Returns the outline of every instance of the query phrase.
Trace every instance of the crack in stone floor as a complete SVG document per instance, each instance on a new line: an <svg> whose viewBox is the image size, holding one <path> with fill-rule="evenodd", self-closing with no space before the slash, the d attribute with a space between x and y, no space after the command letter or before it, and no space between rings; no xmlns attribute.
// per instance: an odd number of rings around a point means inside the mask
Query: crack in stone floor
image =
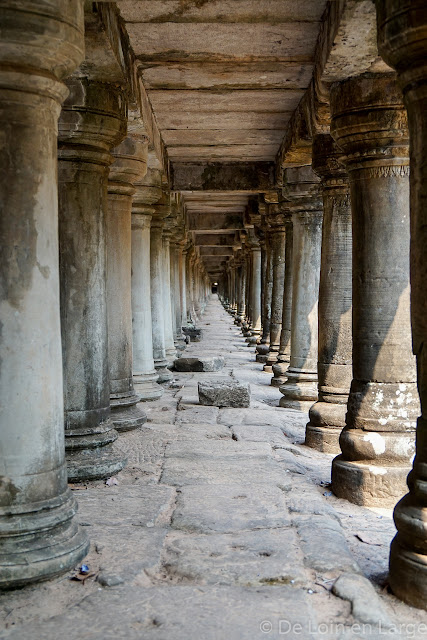
<svg viewBox="0 0 427 640"><path fill-rule="evenodd" d="M86 562L96 575L82 584L65 577L0 595L1 638L28 640L53 640L64 634L68 640L129 639L184 640L256 640L262 638L368 638L425 637L395 631L399 624L427 623L426 613L408 607L389 594L383 584L389 544L394 532L390 511L364 509L333 497L327 487L332 457L302 446L307 415L301 412L278 408L279 390L269 385L271 374L264 373L237 327L214 296L201 321L203 340L189 345L184 356L222 355L226 362L218 373L176 373L161 399L144 405L150 420L139 430L122 434L115 446L128 456L128 466L117 477L118 485L108 487L101 481L72 486L79 501L78 520L91 537L91 550ZM198 381L228 376L251 385L251 408L244 409L199 406L197 391ZM368 545L359 538L371 539Z"/></svg>

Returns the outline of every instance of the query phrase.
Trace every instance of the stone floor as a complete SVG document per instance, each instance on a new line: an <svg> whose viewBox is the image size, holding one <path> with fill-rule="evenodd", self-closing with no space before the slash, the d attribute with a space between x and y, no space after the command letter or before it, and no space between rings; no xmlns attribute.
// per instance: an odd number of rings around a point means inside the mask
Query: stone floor
<svg viewBox="0 0 427 640"><path fill-rule="evenodd" d="M184 355L223 355L226 367L218 373L175 373L161 400L143 405L150 419L140 430L122 434L117 446L128 455L128 466L117 478L118 485L95 482L72 486L79 501L78 519L92 541L86 561L91 571L85 582L73 579L73 572L61 578L0 595L0 637L21 640L112 640L257 640L263 638L427 638L427 613L405 606L387 591L387 560L389 543L395 532L390 511L357 507L332 496L329 486L331 457L303 447L306 414L277 407L281 392L269 385L271 374L264 373L241 334L214 295L200 324L204 333L202 343L190 343ZM250 384L252 396L250 409L223 409L198 405L197 382L226 375Z"/></svg>

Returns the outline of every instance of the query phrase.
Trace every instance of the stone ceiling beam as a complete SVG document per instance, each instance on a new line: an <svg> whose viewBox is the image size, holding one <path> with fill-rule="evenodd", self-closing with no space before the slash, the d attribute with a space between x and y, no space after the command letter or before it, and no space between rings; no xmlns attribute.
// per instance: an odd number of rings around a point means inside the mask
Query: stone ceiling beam
<svg viewBox="0 0 427 640"><path fill-rule="evenodd" d="M174 163L172 170L172 189L186 191L228 191L252 193L263 192L274 188L274 162L269 162L219 163Z"/></svg>
<svg viewBox="0 0 427 640"><path fill-rule="evenodd" d="M223 234L209 233L204 233L206 234L195 235L195 246L226 246L231 247L235 244L236 238L234 233Z"/></svg>
<svg viewBox="0 0 427 640"><path fill-rule="evenodd" d="M233 248L225 246L223 247L201 246L200 249L200 255L203 257L211 257L220 256L224 258L233 256Z"/></svg>
<svg viewBox="0 0 427 640"><path fill-rule="evenodd" d="M198 213L188 213L188 229L191 231L209 231L213 230L218 231L220 230L226 232L230 230L239 230L244 228L242 215L234 214L218 214L214 215Z"/></svg>

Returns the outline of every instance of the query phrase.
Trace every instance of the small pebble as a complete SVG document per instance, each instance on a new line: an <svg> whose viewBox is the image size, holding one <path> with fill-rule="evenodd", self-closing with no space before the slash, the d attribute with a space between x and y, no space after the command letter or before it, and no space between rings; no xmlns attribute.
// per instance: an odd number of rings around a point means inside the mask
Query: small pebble
<svg viewBox="0 0 427 640"><path fill-rule="evenodd" d="M109 587L115 586L123 583L125 581L119 575L109 574L100 573L98 577L98 581L102 586Z"/></svg>

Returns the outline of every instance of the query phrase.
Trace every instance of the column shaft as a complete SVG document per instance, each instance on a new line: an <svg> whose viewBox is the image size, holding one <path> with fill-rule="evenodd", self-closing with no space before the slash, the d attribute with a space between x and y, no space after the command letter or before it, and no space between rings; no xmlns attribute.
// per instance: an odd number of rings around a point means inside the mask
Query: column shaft
<svg viewBox="0 0 427 640"><path fill-rule="evenodd" d="M343 159L349 174L353 223L353 377L349 396L345 427L340 436L341 455L333 461L332 484L334 493L356 503L382 506L391 505L404 494L406 477L414 450L415 419L419 408L416 396L415 365L411 350L409 303L409 180L408 137L405 112L393 74L379 77L360 76L332 86L331 95L332 119L331 133L345 153Z"/></svg>
<svg viewBox="0 0 427 640"><path fill-rule="evenodd" d="M413 348L417 361L418 390L421 403L421 414L418 418L416 437L416 452L412 470L407 477L409 492L395 507L394 518L398 532L391 546L389 579L393 592L410 605L427 609L427 298L426 293L427 271L427 109L427 9L424 0L414 0L404 3L394 0L377 5L377 11L380 53L387 63L397 70L399 83L403 91L404 101L407 109L410 138L410 201L411 235L410 241L411 311Z"/></svg>
<svg viewBox="0 0 427 640"><path fill-rule="evenodd" d="M291 343L292 298L293 274L293 232L292 219L289 217L285 217L285 275L283 292L282 315L282 322L279 351L277 361L273 364L272 369L274 375L271 380L271 385L279 387L285 383L287 378L286 373L290 363Z"/></svg>
<svg viewBox="0 0 427 640"><path fill-rule="evenodd" d="M338 152L330 135L317 135L313 142L313 168L322 179L323 209L322 247L319 296L319 320L318 385L319 400L312 406L309 413L310 421L307 426L305 444L318 450L330 453L339 453L339 436L344 427L348 396L352 377L352 252L351 209L348 179L343 166L338 163Z"/></svg>
<svg viewBox="0 0 427 640"><path fill-rule="evenodd" d="M289 208L292 212L293 228L293 280L292 305L291 350L290 365L287 371L287 381L279 388L283 396L280 401L280 406L308 411L310 407L317 399L318 312L318 305L322 224L322 204L319 187L319 180L309 165L286 170L286 197L289 201Z"/></svg>
<svg viewBox="0 0 427 640"><path fill-rule="evenodd" d="M262 319L262 334L260 342L256 348L256 361L262 363L266 363L270 340L271 305L273 280L272 258L270 244L269 232L266 230L264 246L262 249L262 268L263 290Z"/></svg>
<svg viewBox="0 0 427 640"><path fill-rule="evenodd" d="M1 38L0 57L0 126L2 133L2 150L0 158L0 201L2 205L0 220L1 265L0 308L1 323L0 348L0 475L0 588L12 588L57 575L69 570L85 556L90 544L73 519L77 509L76 502L68 488L64 454L63 386L59 302L57 161L57 125L61 104L67 94L61 78L72 72L83 58L83 7L81 2L40 1L32 8L28 4L17 9L15 2L5 0L0 7Z"/></svg>

